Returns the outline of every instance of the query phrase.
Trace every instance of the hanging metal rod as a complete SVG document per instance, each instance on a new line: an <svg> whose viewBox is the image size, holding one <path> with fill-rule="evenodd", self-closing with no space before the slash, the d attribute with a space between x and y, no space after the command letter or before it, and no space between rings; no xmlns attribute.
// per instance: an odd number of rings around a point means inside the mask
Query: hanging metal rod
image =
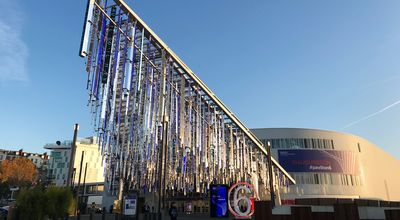
<svg viewBox="0 0 400 220"><path fill-rule="evenodd" d="M249 139L250 139L267 157L268 153L260 140L237 118L220 100L194 73L161 39L124 1L120 0L114 0L127 14L127 16L131 16L133 20L137 21L137 24L143 27L142 31L146 31L150 37L149 39L155 43L161 48L165 49L166 52L173 61L179 68L183 70L182 75L186 75L197 84L204 93L209 97L211 101L215 103L222 111L236 126L242 130ZM131 41L131 39L119 26L106 12L95 0L94 5L109 19L128 40ZM274 158L271 158L274 165L275 166L293 183L295 183L295 181ZM156 64L152 63L148 57L145 57L146 60L150 61L151 65L157 70ZM135 44L135 48L140 50L140 48Z"/></svg>

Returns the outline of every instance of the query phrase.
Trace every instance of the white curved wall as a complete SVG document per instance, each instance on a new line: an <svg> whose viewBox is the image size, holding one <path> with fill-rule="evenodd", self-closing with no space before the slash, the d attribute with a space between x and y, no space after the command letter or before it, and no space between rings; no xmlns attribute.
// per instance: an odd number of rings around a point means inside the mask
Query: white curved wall
<svg viewBox="0 0 400 220"><path fill-rule="evenodd" d="M382 150L377 146L362 138L357 136L337 132L311 129L283 128L269 128L265 129L251 129L260 140L275 139L287 139L291 138L310 139L329 139L333 140L334 146L334 150L343 151L350 151L355 152L358 156L360 161L362 186L349 186L321 184L298 184L289 187L286 193L281 195L282 199L286 199L318 197L353 198L378 199L396 201L400 201L400 161ZM273 156L278 160L278 149L272 149ZM296 173L291 174L296 175Z"/></svg>

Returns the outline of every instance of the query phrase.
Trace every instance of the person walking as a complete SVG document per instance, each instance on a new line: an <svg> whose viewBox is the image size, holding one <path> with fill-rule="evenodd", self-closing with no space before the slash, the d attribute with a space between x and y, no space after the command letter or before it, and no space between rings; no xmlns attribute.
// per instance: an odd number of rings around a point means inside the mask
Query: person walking
<svg viewBox="0 0 400 220"><path fill-rule="evenodd" d="M173 202L169 210L169 215L171 220L177 220L178 215L178 211L176 206L174 202Z"/></svg>

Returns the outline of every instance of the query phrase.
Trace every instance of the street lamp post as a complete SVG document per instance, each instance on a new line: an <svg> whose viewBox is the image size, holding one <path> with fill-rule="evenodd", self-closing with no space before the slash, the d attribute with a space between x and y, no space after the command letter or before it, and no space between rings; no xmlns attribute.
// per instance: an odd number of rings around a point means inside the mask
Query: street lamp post
<svg viewBox="0 0 400 220"><path fill-rule="evenodd" d="M82 169L84 157L84 151L82 151L82 154L80 164L79 176L78 181L76 196L76 201L77 203L75 212L77 213L78 208L79 210L79 204L80 206L79 200L80 186L82 173ZM85 182L86 180L86 176L85 177ZM84 174L86 175L86 173Z"/></svg>
<svg viewBox="0 0 400 220"><path fill-rule="evenodd" d="M268 165L269 183L270 190L271 202L271 208L274 208L275 206L275 195L274 190L273 175L272 162L271 147L271 143L268 139L267 144L267 149Z"/></svg>
<svg viewBox="0 0 400 220"><path fill-rule="evenodd" d="M67 181L67 187L69 187L73 185L72 183L73 181L73 173L74 167L76 146L77 136L79 128L79 124L75 124L74 126L74 130L73 141L71 145L71 151L70 156L69 167Z"/></svg>

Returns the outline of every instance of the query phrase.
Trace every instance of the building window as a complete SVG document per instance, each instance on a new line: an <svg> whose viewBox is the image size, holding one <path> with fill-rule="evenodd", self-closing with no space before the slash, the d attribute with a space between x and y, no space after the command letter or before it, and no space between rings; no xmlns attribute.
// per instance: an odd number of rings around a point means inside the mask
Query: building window
<svg viewBox="0 0 400 220"><path fill-rule="evenodd" d="M304 143L304 148L308 148L308 146L307 139L303 139Z"/></svg>
<svg viewBox="0 0 400 220"><path fill-rule="evenodd" d="M359 153L360 152L361 154L361 148L360 143L357 143Z"/></svg>
<svg viewBox="0 0 400 220"><path fill-rule="evenodd" d="M314 174L315 182L315 184L319 184L319 178L318 174Z"/></svg>
<svg viewBox="0 0 400 220"><path fill-rule="evenodd" d="M306 184L327 185L332 185L353 186L360 186L362 185L361 178L360 176L356 176L347 174L333 173L291 173L291 174L295 179L297 184Z"/></svg>
<svg viewBox="0 0 400 220"><path fill-rule="evenodd" d="M291 138L287 138L285 139L272 139L271 142L271 147L274 149L310 149L308 148L315 149L334 149L333 140L329 139L311 139ZM264 143L268 141L263 139Z"/></svg>
<svg viewBox="0 0 400 220"><path fill-rule="evenodd" d="M51 157L53 158L57 158L61 157L61 152L57 152L53 151L51 153Z"/></svg>

